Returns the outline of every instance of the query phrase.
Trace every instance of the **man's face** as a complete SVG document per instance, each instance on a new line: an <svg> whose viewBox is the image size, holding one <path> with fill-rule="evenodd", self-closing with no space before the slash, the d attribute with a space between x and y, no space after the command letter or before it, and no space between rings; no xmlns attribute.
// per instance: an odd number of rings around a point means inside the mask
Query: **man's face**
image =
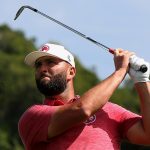
<svg viewBox="0 0 150 150"><path fill-rule="evenodd" d="M66 89L67 85L67 68L68 64L65 62L57 58L47 57L43 57L39 59L38 59L35 64L36 73L35 74L35 78L37 87L41 93L45 95L46 96L54 96L58 95L64 91Z"/></svg>

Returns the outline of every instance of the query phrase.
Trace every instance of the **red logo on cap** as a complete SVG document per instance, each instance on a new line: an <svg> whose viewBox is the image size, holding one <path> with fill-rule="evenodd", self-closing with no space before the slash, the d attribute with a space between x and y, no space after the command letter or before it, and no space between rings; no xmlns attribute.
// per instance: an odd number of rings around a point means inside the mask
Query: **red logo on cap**
<svg viewBox="0 0 150 150"><path fill-rule="evenodd" d="M42 51L48 51L49 50L49 46L48 45L44 45L41 50Z"/></svg>

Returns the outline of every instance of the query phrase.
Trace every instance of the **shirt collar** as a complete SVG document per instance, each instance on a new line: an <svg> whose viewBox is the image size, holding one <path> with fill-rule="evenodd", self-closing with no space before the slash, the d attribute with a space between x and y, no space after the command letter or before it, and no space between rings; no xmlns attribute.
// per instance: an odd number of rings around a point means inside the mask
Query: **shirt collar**
<svg viewBox="0 0 150 150"><path fill-rule="evenodd" d="M44 103L45 105L56 106L64 105L65 103L63 101L59 100L50 99L46 98L44 101ZM75 101L81 97L78 95L75 96L75 97L67 102L67 104L71 103Z"/></svg>

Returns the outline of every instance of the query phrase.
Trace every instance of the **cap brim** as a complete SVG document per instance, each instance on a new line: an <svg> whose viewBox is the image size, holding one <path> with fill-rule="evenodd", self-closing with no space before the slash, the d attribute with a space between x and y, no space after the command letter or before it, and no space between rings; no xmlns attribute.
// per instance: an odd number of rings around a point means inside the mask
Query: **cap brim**
<svg viewBox="0 0 150 150"><path fill-rule="evenodd" d="M32 67L34 67L35 63L35 61L41 57L46 56L48 56L57 57L57 56L50 54L46 52L39 51L35 51L30 53L25 57L25 58L24 62L28 65Z"/></svg>

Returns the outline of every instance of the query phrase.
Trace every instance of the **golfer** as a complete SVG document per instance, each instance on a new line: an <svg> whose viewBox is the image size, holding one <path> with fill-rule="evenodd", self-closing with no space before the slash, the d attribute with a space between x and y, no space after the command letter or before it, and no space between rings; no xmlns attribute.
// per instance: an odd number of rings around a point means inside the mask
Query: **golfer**
<svg viewBox="0 0 150 150"><path fill-rule="evenodd" d="M76 69L73 55L61 45L47 43L41 47L38 51L34 51L28 54L25 58L25 63L35 69L35 77L37 88L45 97L42 103L38 105L33 105L24 112L19 121L19 133L26 150L119 150L121 141L126 140L135 144L150 145L150 79L149 81L150 68L148 63L142 59L133 57L135 53L119 49L115 49L114 58L115 70L110 76L96 85L79 97L74 91L74 78L76 74ZM109 102L109 99L124 79L128 72L135 85L135 87L140 99L141 115L136 114L116 104ZM144 63L148 67L147 71L143 73L135 69L140 65ZM132 58L130 65L128 60Z"/></svg>

